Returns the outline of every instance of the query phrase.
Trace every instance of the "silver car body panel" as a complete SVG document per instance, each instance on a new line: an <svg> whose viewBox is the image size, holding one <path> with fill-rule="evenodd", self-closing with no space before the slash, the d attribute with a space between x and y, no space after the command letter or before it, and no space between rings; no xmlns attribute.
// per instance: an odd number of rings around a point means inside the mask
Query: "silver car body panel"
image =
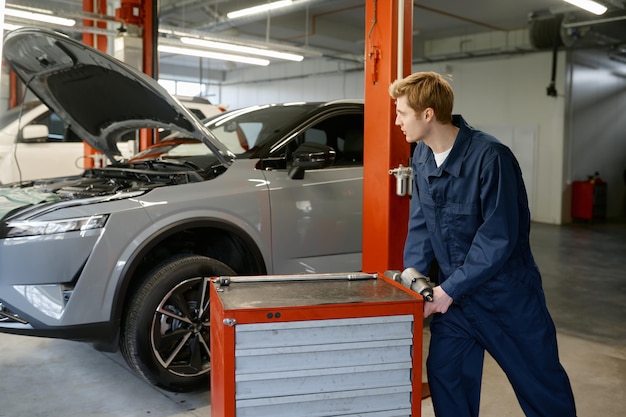
<svg viewBox="0 0 626 417"><path fill-rule="evenodd" d="M209 182L211 194L207 196L205 182L158 188L137 198L62 208L38 217L40 221L88 216L110 212L106 227L97 230L49 235L0 239L0 298L14 310L45 326L69 326L106 321L111 318L113 302L128 265L146 242L150 242L169 228L187 223L217 222L229 224L251 238L260 249L270 274L291 273L315 273L360 270L361 260L361 186L362 168L339 168L307 172L303 181L292 180L279 172L254 170L254 160L238 160L221 176ZM75 284L71 296L60 313L47 314L41 303L44 299L31 296L42 286L56 285L57 293L62 292L63 284ZM338 211L346 212L349 216L337 216ZM330 181L335 185L331 188L325 187Z"/></svg>
<svg viewBox="0 0 626 417"><path fill-rule="evenodd" d="M362 167L337 168L309 171L303 180L295 181L277 171L267 171L266 175L271 191L272 223L278 225L272 232L272 244L274 255L274 273L281 274L292 273L294 271L311 273L337 271L337 267L341 266L343 271L359 271L361 267L361 257L362 205L357 203L362 201Z"/></svg>

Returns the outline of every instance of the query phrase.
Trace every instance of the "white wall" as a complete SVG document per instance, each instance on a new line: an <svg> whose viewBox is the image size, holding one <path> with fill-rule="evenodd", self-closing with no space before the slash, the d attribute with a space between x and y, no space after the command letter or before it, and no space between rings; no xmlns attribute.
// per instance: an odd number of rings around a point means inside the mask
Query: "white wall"
<svg viewBox="0 0 626 417"><path fill-rule="evenodd" d="M227 72L227 78L221 88L221 103L228 104L230 109L238 108L250 105L298 101L322 101L345 98L363 98L364 94L363 73L363 64L351 62L330 62L323 59L307 59L300 64L286 63L282 64L276 63L264 68L252 68Z"/></svg>
<svg viewBox="0 0 626 417"><path fill-rule="evenodd" d="M467 121L476 127L494 134L510 146L513 140L516 144L513 149L521 163L528 193L532 219L539 222L558 224L562 222L561 195L563 191L563 130L565 79L565 54L560 52L557 67L556 88L559 93L557 97L548 96L545 89L549 85L552 62L552 52L543 52L494 60L473 62L463 61L441 64L435 67L422 65L414 67L414 70L434 70L438 72L451 73L456 102L454 112L463 114ZM524 149L519 142L520 137L528 139L528 149ZM510 139L502 135L507 132L511 135Z"/></svg>
<svg viewBox="0 0 626 417"><path fill-rule="evenodd" d="M583 181L598 171L601 178L607 182L607 217L612 218L626 216L626 187L624 175L626 168L626 98L626 64L621 64L621 71L609 70L598 63L598 54L591 51L576 51L571 55L572 73L572 97L567 126L569 130L566 157L570 163L566 172L566 182ZM600 58L606 59L603 53Z"/></svg>
<svg viewBox="0 0 626 417"><path fill-rule="evenodd" d="M475 127L502 134L504 142L515 143L514 151L525 169L524 175L529 195L533 220L547 223L558 224L562 222L562 195L566 186L563 177L563 132L565 77L565 62L564 53L559 53L556 89L560 94L556 97L547 96L546 89L550 80L552 57L551 51L479 61L457 61L445 63L414 65L413 71L433 70L445 74L451 74L456 99L455 112L460 113ZM364 81L362 68L359 64L346 65L342 68L318 59L299 67L292 64L273 65L262 71L234 71L228 74L226 82L222 87L222 102L229 104L230 108L273 102L311 100L326 100L340 98L363 98ZM523 140L528 140L528 150L523 147Z"/></svg>

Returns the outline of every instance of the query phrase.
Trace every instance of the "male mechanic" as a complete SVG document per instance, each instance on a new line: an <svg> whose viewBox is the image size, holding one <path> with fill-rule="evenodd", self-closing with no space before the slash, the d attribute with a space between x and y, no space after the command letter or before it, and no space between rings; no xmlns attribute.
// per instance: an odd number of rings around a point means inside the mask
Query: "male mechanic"
<svg viewBox="0 0 626 417"><path fill-rule="evenodd" d="M412 164L414 183L408 231L404 252L404 267L413 267L425 274L435 259L439 266L438 286L434 287L434 300L424 304L424 317L434 314L430 325L431 337L426 367L435 413L439 417L478 417L484 352L489 352L507 375L526 416L557 417L576 417L575 404L568 376L559 361L555 327L547 309L540 276L529 245L530 217L526 192L519 165L511 151L492 136L473 128L459 115L452 115L454 96L451 86L440 74L420 71L394 83L389 88L390 96L396 100L396 125L400 126L408 143L416 143Z"/></svg>

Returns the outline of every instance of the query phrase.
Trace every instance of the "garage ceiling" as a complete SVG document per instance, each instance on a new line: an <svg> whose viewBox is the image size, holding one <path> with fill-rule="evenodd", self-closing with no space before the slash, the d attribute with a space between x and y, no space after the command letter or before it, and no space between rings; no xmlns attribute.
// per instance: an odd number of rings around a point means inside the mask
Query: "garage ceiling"
<svg viewBox="0 0 626 417"><path fill-rule="evenodd" d="M159 27L202 36L251 43L268 43L312 50L332 60L363 62L366 29L365 10L367 1L380 5L388 0L295 0L291 6L265 14L233 19L225 17L228 12L266 3L266 0L159 0ZM529 27L530 16L547 16L565 14L567 22L591 22L588 26L574 30L577 35L584 34L585 42L566 34L566 46L574 47L578 44L587 47L609 48L615 53L622 54L626 63L626 2L619 0L603 0L610 10L606 15L598 17L569 5L562 0L419 0L413 2L414 38L414 57L417 61L425 42L445 38L489 32L510 32ZM7 0L7 6L24 5L50 9L63 16L84 16L82 9L83 0ZM163 64L196 67L199 59L162 54L160 58ZM212 60L208 64L212 70L222 71L244 65ZM110 21L109 28L113 35L120 24ZM119 6L119 1L111 2L111 10Z"/></svg>
<svg viewBox="0 0 626 417"><path fill-rule="evenodd" d="M266 14L230 20L225 17L228 12L264 3L264 0L161 0L160 23L226 35L264 39L268 36L273 40L299 45L308 45L333 53L361 53L365 34L365 10L366 0L308 0L294 1L293 5L272 12L270 16ZM509 31L528 27L529 15L534 12L551 11L555 13L580 10L560 0L420 0L414 2L414 29L416 40L425 40L490 31ZM606 2L612 8L626 12L622 1ZM595 19L594 15L586 13L589 19Z"/></svg>

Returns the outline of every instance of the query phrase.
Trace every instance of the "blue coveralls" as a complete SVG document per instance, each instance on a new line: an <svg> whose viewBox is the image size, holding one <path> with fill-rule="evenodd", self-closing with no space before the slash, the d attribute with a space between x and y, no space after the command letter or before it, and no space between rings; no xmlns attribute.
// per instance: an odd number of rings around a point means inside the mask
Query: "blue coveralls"
<svg viewBox="0 0 626 417"><path fill-rule="evenodd" d="M452 123L461 128L451 151L441 168L436 166L432 151L423 143L418 143L413 156L414 187L408 233L404 253L404 267L413 267L426 274L435 259L439 264L439 285L454 301L445 314L434 313L430 326L431 339L427 361L427 373L435 412L438 417L478 417L484 353L486 349L507 375L526 416L559 417L572 417L576 415L574 400L568 376L559 361L555 327L546 306L539 270L534 261L529 244L530 218L526 192L518 162L510 150L493 137L469 126L461 116L455 115Z"/></svg>

